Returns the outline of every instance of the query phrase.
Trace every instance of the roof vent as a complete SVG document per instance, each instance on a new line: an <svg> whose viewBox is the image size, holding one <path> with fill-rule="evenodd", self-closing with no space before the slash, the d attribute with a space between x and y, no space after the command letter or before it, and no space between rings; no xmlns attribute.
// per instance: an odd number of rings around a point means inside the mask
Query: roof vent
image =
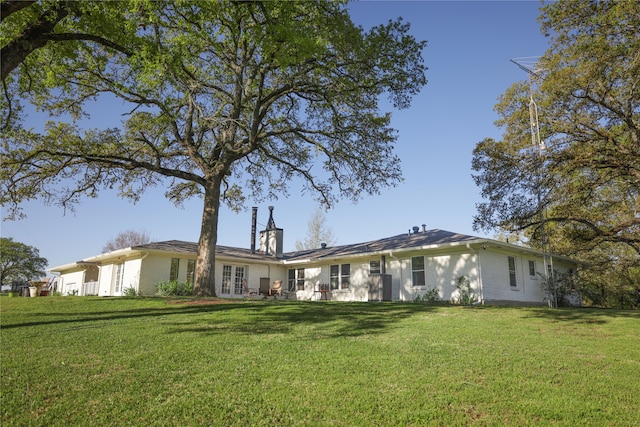
<svg viewBox="0 0 640 427"><path fill-rule="evenodd" d="M422 224L422 232L426 232L427 231L426 228L426 224Z"/></svg>
<svg viewBox="0 0 640 427"><path fill-rule="evenodd" d="M321 248L324 249L327 247L327 243L321 243Z"/></svg>
<svg viewBox="0 0 640 427"><path fill-rule="evenodd" d="M413 226L413 233L415 234L419 232L419 227L417 226Z"/></svg>

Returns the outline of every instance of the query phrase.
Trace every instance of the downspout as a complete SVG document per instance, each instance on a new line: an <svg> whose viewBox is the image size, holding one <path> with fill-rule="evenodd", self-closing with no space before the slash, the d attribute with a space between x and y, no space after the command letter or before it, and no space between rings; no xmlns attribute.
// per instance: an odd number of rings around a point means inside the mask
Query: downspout
<svg viewBox="0 0 640 427"><path fill-rule="evenodd" d="M480 252L472 248L472 247L468 242L466 245L470 252L474 253L476 257L476 262L478 274L478 283L480 295L480 299L479 303L483 305L484 305L484 294L483 289L482 272L480 258Z"/></svg>

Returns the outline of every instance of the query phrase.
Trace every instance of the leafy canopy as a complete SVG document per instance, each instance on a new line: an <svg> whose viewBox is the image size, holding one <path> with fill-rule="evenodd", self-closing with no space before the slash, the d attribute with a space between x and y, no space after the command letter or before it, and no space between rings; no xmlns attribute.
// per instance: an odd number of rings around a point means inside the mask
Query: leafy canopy
<svg viewBox="0 0 640 427"><path fill-rule="evenodd" d="M46 274L45 269L48 263L47 259L40 257L38 249L19 242L15 242L12 238L6 238L2 237L0 240L0 282L4 285L13 282L22 282L30 280L40 279Z"/></svg>
<svg viewBox="0 0 640 427"><path fill-rule="evenodd" d="M486 230L500 228L510 232L525 232L534 246L540 246L544 234L553 252L580 258L586 262L583 295L597 304L606 304L615 299L621 306L637 306L640 299L640 284L635 267L640 264L640 72L640 3L634 0L589 2L570 0L550 3L542 7L542 30L551 37L550 47L540 60L530 85L520 81L507 89L496 106L499 118L496 124L504 130L501 140L486 139L476 145L472 164L475 182L480 188L485 201L479 204L473 227ZM546 149L541 151L532 146L529 107L533 97L538 108L538 128Z"/></svg>
<svg viewBox="0 0 640 427"><path fill-rule="evenodd" d="M422 53L425 44L409 36L409 25L400 19L365 30L353 24L343 2L229 2L160 2L132 0L125 2L78 2L76 15L70 14L58 23L61 32L74 27L90 15L113 23L99 28L116 46L88 39L66 40L62 48L52 42L31 52L21 64L19 74L8 83L7 100L16 95L51 113L83 116L85 101L99 99L106 93L125 104L125 121L121 129L82 129L77 123L50 122L42 133L17 126L15 120L1 138L4 167L0 172L1 200L12 215L20 215L20 203L37 197L70 208L85 196L95 197L102 189L117 189L120 195L135 201L148 186L163 185L167 197L177 204L196 194L204 198L196 288L202 286L212 292L218 209L221 201L238 210L247 196L257 200L286 195L292 179L300 180L303 189L328 207L341 197L356 200L365 194L375 194L402 181L399 159L393 151L397 134L390 126L390 113L379 111L379 98L386 95L395 108L407 108L413 95L426 83Z"/></svg>
<svg viewBox="0 0 640 427"><path fill-rule="evenodd" d="M474 227L485 229L500 227L513 231L533 229L534 241L539 240L540 212L546 211L554 233L561 235L574 243L573 250L589 250L605 243L624 244L640 255L640 87L637 82L640 71L640 4L634 1L606 2L565 1L545 5L541 19L543 30L552 35L551 46L539 62L539 78L534 78L534 97L538 107L540 134L547 147L542 153L531 147L529 116L530 93L528 84L518 83L507 90L496 107L500 118L496 124L504 128L503 138L499 141L488 139L477 144L473 160L474 178L487 202L479 204Z"/></svg>

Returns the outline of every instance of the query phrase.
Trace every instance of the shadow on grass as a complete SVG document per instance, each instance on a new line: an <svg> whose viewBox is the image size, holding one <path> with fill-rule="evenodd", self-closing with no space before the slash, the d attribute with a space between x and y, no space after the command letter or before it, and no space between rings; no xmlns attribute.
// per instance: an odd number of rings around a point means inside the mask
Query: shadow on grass
<svg viewBox="0 0 640 427"><path fill-rule="evenodd" d="M76 323L94 322L151 317L164 317L174 315L202 313L213 311L218 307L223 306L227 309L244 307L248 305L240 301L236 303L226 302L222 304L201 304L197 305L177 304L186 300L164 299L167 304L157 307L134 308L128 309L119 309L127 299L123 298L105 298L77 297L91 299L90 303L94 306L103 303L119 303L120 307L115 307L111 310L64 311L28 313L29 321L16 323L2 323L2 329L10 329L24 327ZM132 301L142 301L154 298L139 298L128 300Z"/></svg>
<svg viewBox="0 0 640 427"><path fill-rule="evenodd" d="M640 311L612 309L590 308L564 308L550 309L540 308L538 309L527 310L527 315L522 318L537 318L557 321L560 322L588 324L604 324L615 318L631 318L640 319Z"/></svg>
<svg viewBox="0 0 640 427"><path fill-rule="evenodd" d="M145 319L162 321L168 333L202 333L211 334L230 333L253 334L287 334L300 325L306 326L315 337L352 337L380 333L391 328L397 321L416 314L438 309L438 307L419 304L391 302L387 303L363 303L241 300L237 301L180 299L167 299L164 304L153 307L126 308L126 299L95 299L88 301L95 309L86 311L60 310L28 314L28 322L2 323L2 329L28 328L38 326L68 325L72 329L105 327L105 322L123 320ZM159 299L144 298L129 300L133 302L155 301ZM107 310L110 302L118 303Z"/></svg>
<svg viewBox="0 0 640 427"><path fill-rule="evenodd" d="M192 324L174 323L168 333L196 333L213 334L228 333L255 334L288 334L303 325L306 334L311 334L314 338L353 337L382 333L394 328L398 321L417 314L434 310L438 307L406 303L356 303L334 302L309 302L263 303L258 302L254 304L243 304L241 308L246 309L242 316L229 319L200 318L198 322ZM218 307L223 310L228 307Z"/></svg>

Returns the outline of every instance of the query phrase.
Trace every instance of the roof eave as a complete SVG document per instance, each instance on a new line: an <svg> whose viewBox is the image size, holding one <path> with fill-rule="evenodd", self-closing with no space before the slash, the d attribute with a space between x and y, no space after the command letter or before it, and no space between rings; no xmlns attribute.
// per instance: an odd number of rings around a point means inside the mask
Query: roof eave
<svg viewBox="0 0 640 427"><path fill-rule="evenodd" d="M513 251L532 254L539 257L544 257L545 255L542 251L485 238L478 238L476 239L425 245L394 249L389 249L367 252L362 252L355 254L332 255L313 257L309 257L302 259L298 259L284 262L284 264L289 265L301 264L313 262L319 262L333 259L356 258L360 258L376 256L389 255L411 252L461 247L465 247L469 248L474 247L479 248L491 246ZM558 255L546 254L548 256L568 262L577 264L581 264L579 261Z"/></svg>

